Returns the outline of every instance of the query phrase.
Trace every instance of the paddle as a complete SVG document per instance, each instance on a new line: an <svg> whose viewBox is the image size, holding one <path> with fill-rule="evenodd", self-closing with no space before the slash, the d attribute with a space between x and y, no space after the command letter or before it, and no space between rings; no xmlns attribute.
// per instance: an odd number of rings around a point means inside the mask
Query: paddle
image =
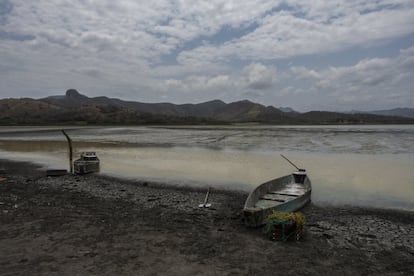
<svg viewBox="0 0 414 276"><path fill-rule="evenodd" d="M298 167L286 157L284 155L280 154L285 160L286 160L299 171L307 171L305 169L301 169Z"/></svg>

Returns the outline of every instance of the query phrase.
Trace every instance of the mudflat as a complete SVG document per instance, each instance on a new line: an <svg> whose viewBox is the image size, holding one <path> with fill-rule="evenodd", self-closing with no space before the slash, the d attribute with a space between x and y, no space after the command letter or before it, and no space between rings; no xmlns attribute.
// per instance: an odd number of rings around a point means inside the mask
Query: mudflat
<svg viewBox="0 0 414 276"><path fill-rule="evenodd" d="M414 275L414 212L353 207L323 206L309 204L302 211L306 218L304 238L298 242L273 242L267 239L260 229L246 228L243 223L241 211L247 194L243 192L212 189L210 196L211 208L205 209L197 207L203 202L206 189L172 186L167 183L156 183L119 179L100 175L47 177L45 171L32 164L0 160L0 275L307 275Z"/></svg>

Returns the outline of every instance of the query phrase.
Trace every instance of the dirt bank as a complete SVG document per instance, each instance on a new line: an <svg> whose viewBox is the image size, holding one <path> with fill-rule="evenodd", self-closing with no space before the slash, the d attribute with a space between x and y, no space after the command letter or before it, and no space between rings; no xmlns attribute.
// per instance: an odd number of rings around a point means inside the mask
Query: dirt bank
<svg viewBox="0 0 414 276"><path fill-rule="evenodd" d="M240 211L247 193L213 190L210 197L213 209L199 209L198 204L204 200L205 190L170 186L165 184L131 181L97 175L79 176L46 177L43 171L30 164L0 160L0 176L7 179L0 182L0 275L210 275L278 275L331 274L360 275L375 274L414 275L414 212L348 207L333 207L309 205L302 211L306 217L306 237L300 242L281 243L268 241L259 229L244 228Z"/></svg>

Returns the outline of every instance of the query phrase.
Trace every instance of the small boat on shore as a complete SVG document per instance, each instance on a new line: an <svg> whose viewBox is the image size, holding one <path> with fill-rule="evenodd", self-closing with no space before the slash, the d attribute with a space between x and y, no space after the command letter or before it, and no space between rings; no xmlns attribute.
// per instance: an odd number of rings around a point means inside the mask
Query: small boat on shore
<svg viewBox="0 0 414 276"><path fill-rule="evenodd" d="M245 203L243 211L245 224L252 227L258 227L264 224L267 217L274 212L293 212L298 210L308 203L311 198L311 183L309 178L308 178L305 170L301 169L292 174L271 180L256 187L249 195Z"/></svg>
<svg viewBox="0 0 414 276"><path fill-rule="evenodd" d="M80 158L74 161L74 170L75 174L84 174L98 172L100 171L100 161L95 152L82 152Z"/></svg>

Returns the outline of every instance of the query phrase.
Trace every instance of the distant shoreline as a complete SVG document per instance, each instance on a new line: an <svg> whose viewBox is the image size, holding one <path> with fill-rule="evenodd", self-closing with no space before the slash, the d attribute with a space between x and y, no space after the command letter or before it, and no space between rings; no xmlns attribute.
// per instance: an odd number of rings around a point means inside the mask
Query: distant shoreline
<svg viewBox="0 0 414 276"><path fill-rule="evenodd" d="M55 124L57 123L50 124L46 123L32 124L0 124L0 127L65 127L79 128L86 127L129 127L138 127L157 126L161 127L166 126L229 126L365 126L374 125L372 126L381 125L414 125L414 119L409 122L382 122L374 123L370 122L364 123L317 123L313 122L309 123L270 123L256 122L234 123L230 122L210 123L203 123L191 122L185 123L179 122L175 123L155 124L150 123L146 124L123 124L122 122L118 124L109 123L107 124L93 124L89 123L85 124L81 123L69 123Z"/></svg>
<svg viewBox="0 0 414 276"><path fill-rule="evenodd" d="M46 124L8 125L0 124L0 128L8 128L6 127L17 128L21 127L34 128L45 127L50 128L63 129L67 128L72 129L94 128L129 127L181 127L179 126L188 127L192 126L197 127L257 127L276 126L286 127L293 126L291 127L314 126L316 127L323 126L382 126L380 125L388 126L396 125L397 126L410 126L414 125L414 121L413 123L377 123L355 124L293 124L275 124L253 123L235 123L213 124L140 124L142 125L134 124L91 124L87 125L65 124L60 125L58 124Z"/></svg>

